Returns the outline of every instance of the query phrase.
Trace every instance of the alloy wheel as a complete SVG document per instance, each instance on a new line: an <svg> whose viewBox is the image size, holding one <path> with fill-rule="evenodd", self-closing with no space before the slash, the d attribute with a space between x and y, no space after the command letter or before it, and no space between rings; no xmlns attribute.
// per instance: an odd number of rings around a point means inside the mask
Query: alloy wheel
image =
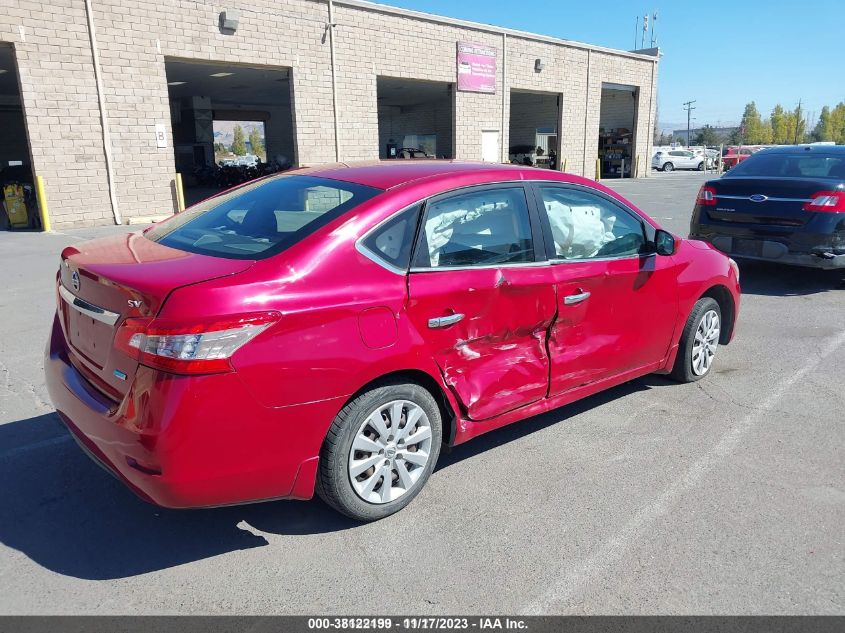
<svg viewBox="0 0 845 633"><path fill-rule="evenodd" d="M430 459L432 439L431 425L425 411L416 403L406 400L395 400L379 406L367 416L357 431L352 444L348 461L349 478L356 493L362 500L375 504L383 504L394 501L415 487Z"/></svg>
<svg viewBox="0 0 845 633"><path fill-rule="evenodd" d="M697 376L701 376L707 373L711 366L718 344L720 332L720 318L716 311L711 309L704 313L699 323L696 331L692 349L692 371Z"/></svg>

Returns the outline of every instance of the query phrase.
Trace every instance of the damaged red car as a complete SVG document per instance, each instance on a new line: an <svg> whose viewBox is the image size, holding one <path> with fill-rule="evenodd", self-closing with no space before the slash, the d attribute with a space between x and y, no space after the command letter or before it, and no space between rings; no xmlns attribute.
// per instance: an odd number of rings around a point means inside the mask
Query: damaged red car
<svg viewBox="0 0 845 633"><path fill-rule="evenodd" d="M65 248L56 282L57 310L46 354L47 385L58 413L82 448L145 500L172 508L207 507L274 499L310 499L316 491L329 505L358 520L379 519L403 508L420 492L436 465L442 445L454 446L481 434L655 371L684 382L707 376L719 346L731 341L739 306L739 274L734 262L707 244L672 235L623 198L595 182L562 173L525 167L437 161L312 168L256 181L207 200L141 233L109 237Z"/></svg>

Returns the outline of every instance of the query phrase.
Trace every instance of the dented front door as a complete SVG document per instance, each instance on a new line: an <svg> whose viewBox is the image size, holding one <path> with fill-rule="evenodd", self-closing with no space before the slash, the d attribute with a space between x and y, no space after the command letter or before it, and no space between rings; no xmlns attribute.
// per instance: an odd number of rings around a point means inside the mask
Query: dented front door
<svg viewBox="0 0 845 633"><path fill-rule="evenodd" d="M545 264L412 272L409 276L409 316L426 341L448 385L462 404L469 418L475 420L488 419L545 397L548 388L549 362L547 351L547 335L555 313L555 290L549 283Z"/></svg>

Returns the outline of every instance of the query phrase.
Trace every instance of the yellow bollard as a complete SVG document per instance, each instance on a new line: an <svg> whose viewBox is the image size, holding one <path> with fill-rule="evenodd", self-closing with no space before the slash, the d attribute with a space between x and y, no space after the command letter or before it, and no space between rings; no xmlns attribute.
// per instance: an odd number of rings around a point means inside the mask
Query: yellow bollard
<svg viewBox="0 0 845 633"><path fill-rule="evenodd" d="M601 159L597 157L596 162L596 171L595 180L600 182L601 178Z"/></svg>
<svg viewBox="0 0 845 633"><path fill-rule="evenodd" d="M636 155L635 160L635 172L634 176L635 178L639 178L640 174L640 155Z"/></svg>
<svg viewBox="0 0 845 633"><path fill-rule="evenodd" d="M43 178L38 174L35 178L36 194L42 228L43 232L51 232L51 227L47 199L44 188Z"/></svg>
<svg viewBox="0 0 845 633"><path fill-rule="evenodd" d="M175 177L177 200L177 207L179 213L185 210L185 204L183 187L181 173L177 172Z"/></svg>
<svg viewBox="0 0 845 633"><path fill-rule="evenodd" d="M568 158L565 158L563 164L563 172L567 172L568 170Z"/></svg>

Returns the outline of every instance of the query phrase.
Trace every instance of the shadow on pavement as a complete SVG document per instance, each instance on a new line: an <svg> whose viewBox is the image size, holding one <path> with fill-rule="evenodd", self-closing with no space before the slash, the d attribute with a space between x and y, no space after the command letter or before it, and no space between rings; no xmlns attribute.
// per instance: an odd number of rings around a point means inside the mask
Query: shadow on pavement
<svg viewBox="0 0 845 633"><path fill-rule="evenodd" d="M268 545L267 539L249 530L248 525L267 533L293 535L318 534L362 527L316 499L309 502L272 502L203 510L169 510L153 506L135 497L122 483L105 473L79 449L55 414L47 414L0 426L0 475L4 493L0 511L0 543L23 553L38 564L54 572L84 579L99 580L129 577L231 552ZM667 384L662 377L650 376L609 390L566 407L493 431L440 456L438 470L639 390Z"/></svg>
<svg viewBox="0 0 845 633"><path fill-rule="evenodd" d="M95 580L129 577L234 551L268 545L265 538L238 526L243 521L263 532L285 534L312 534L354 528L357 524L333 511L321 502L274 502L205 510L166 510L141 501L121 483L104 472L79 449L54 413L0 425L0 479L3 489L3 501L0 505L0 542L23 553L43 567L64 575Z"/></svg>
<svg viewBox="0 0 845 633"><path fill-rule="evenodd" d="M845 270L823 270L782 265L767 262L745 261L740 263L740 280L743 294L748 294L770 296L796 296L807 295L845 289Z"/></svg>

